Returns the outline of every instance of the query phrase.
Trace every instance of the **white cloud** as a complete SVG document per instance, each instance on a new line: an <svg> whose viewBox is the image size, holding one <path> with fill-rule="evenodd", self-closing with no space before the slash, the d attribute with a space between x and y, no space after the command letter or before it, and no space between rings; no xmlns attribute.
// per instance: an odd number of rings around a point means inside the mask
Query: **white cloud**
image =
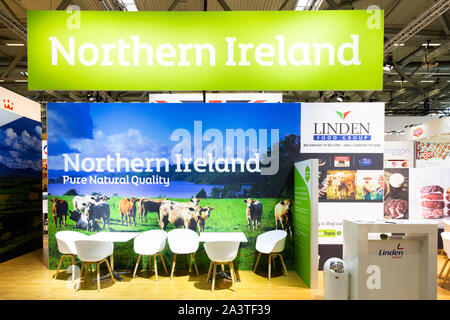
<svg viewBox="0 0 450 320"><path fill-rule="evenodd" d="M6 146L18 151L24 151L29 150L37 152L40 152L41 148L41 142L40 138L31 135L25 130L19 135L11 128L7 128L4 132L4 143Z"/></svg>
<svg viewBox="0 0 450 320"><path fill-rule="evenodd" d="M41 138L42 138L42 127L40 126L36 126L35 129L35 131L38 137Z"/></svg>
<svg viewBox="0 0 450 320"><path fill-rule="evenodd" d="M31 168L37 171L38 171L42 170L42 165L41 160L37 160L25 159L21 158L21 153L16 151L9 151L9 156L0 156L0 162L10 168L18 169L22 169Z"/></svg>
<svg viewBox="0 0 450 320"><path fill-rule="evenodd" d="M41 140L36 137L37 136L31 136L25 129L22 133L21 138L22 138L22 142L31 149L36 151L40 151L41 147Z"/></svg>

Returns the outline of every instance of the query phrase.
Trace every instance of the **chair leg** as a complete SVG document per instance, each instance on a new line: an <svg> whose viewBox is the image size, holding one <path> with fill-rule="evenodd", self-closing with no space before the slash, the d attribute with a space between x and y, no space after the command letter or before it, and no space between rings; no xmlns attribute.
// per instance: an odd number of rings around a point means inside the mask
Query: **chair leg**
<svg viewBox="0 0 450 320"><path fill-rule="evenodd" d="M78 289L80 288L81 278L83 274L83 270L85 266L85 264L83 261L81 266L80 273L80 283L78 283L77 288Z"/></svg>
<svg viewBox="0 0 450 320"><path fill-rule="evenodd" d="M257 267L261 256L261 252L258 252L258 254L256 262L254 267L253 272L256 272Z"/></svg>
<svg viewBox="0 0 450 320"><path fill-rule="evenodd" d="M174 254L173 258L172 267L170 278L171 279L173 278L174 268L175 270L176 258L177 254Z"/></svg>
<svg viewBox="0 0 450 320"><path fill-rule="evenodd" d="M276 273L276 257L277 257L275 254L273 257L272 255L272 258L273 268Z"/></svg>
<svg viewBox="0 0 450 320"><path fill-rule="evenodd" d="M113 271L114 269L114 257L112 254L110 257L110 266Z"/></svg>
<svg viewBox="0 0 450 320"><path fill-rule="evenodd" d="M108 270L113 283L115 282L114 276L112 270L113 270L110 265L107 259L105 259Z"/></svg>
<svg viewBox="0 0 450 320"><path fill-rule="evenodd" d="M151 270L151 256L147 256L148 260L148 269L150 273Z"/></svg>
<svg viewBox="0 0 450 320"><path fill-rule="evenodd" d="M284 260L281 253L279 254L282 265L284 269L285 275L286 275L288 274L287 269L285 265Z"/></svg>
<svg viewBox="0 0 450 320"><path fill-rule="evenodd" d="M165 272L168 274L168 270L167 270L163 255L162 255L160 251L159 255L161 259Z"/></svg>
<svg viewBox="0 0 450 320"><path fill-rule="evenodd" d="M217 266L215 262L213 262L214 266L213 267L213 273L212 284L211 291L214 292L215 283L216 273L216 266Z"/></svg>
<svg viewBox="0 0 450 320"><path fill-rule="evenodd" d="M442 278L441 277L449 261L449 258L447 258L439 274L438 278Z"/></svg>
<svg viewBox="0 0 450 320"><path fill-rule="evenodd" d="M207 279L206 279L208 283L210 277L213 264L213 263L211 260L208 272Z"/></svg>
<svg viewBox="0 0 450 320"><path fill-rule="evenodd" d="M141 255L138 255L137 261L135 267L133 275L133 278L136 277L136 273L138 268L141 257Z"/></svg>
<svg viewBox="0 0 450 320"><path fill-rule="evenodd" d="M446 283L450 273L450 268L448 268L446 275L443 282L443 287L445 287Z"/></svg>
<svg viewBox="0 0 450 320"><path fill-rule="evenodd" d="M271 259L272 257L269 253L268 262L268 280L272 279L271 278Z"/></svg>
<svg viewBox="0 0 450 320"><path fill-rule="evenodd" d="M231 276L232 278L233 287L233 291L236 291L236 278L234 270L233 262L230 262L229 264Z"/></svg>
<svg viewBox="0 0 450 320"><path fill-rule="evenodd" d="M99 266L101 262L100 262L96 264L97 278L97 291L100 292L100 270Z"/></svg>
<svg viewBox="0 0 450 320"><path fill-rule="evenodd" d="M158 281L158 275L157 266L156 255L153 256L154 260L154 268L156 281Z"/></svg>
<svg viewBox="0 0 450 320"><path fill-rule="evenodd" d="M195 259L195 256L193 252L192 254L192 258L194 266L196 272L196 276L199 276L199 274Z"/></svg>
<svg viewBox="0 0 450 320"><path fill-rule="evenodd" d="M190 255L191 254L187 254L187 258L188 272L189 274L191 271L190 256Z"/></svg>
<svg viewBox="0 0 450 320"><path fill-rule="evenodd" d="M84 281L86 285L87 283L89 268L89 263L86 263L85 268L85 277Z"/></svg>
<svg viewBox="0 0 450 320"><path fill-rule="evenodd" d="M57 270L54 276L55 281L56 279L58 274L61 266L62 264L63 258L64 260L65 255L62 255L58 265Z"/></svg>

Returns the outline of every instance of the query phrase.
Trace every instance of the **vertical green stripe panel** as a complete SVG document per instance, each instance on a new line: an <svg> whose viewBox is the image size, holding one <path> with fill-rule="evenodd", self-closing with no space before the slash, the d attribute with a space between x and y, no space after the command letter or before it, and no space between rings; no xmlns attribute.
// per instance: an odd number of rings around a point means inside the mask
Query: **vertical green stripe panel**
<svg viewBox="0 0 450 320"><path fill-rule="evenodd" d="M311 272L310 268L311 264L311 212L310 195L305 177L300 173L297 167L295 167L294 174L294 184L295 188L294 195L294 210L293 219L294 229L295 271L304 282L310 287L311 285L311 277L310 279Z"/></svg>

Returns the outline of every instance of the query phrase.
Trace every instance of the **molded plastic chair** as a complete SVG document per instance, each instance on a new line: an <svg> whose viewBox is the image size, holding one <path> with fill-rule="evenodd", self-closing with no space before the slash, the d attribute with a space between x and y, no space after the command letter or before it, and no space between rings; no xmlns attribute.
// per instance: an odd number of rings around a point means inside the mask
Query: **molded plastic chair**
<svg viewBox="0 0 450 320"><path fill-rule="evenodd" d="M199 237L197 233L189 229L175 229L168 232L168 242L170 250L174 253L171 273L170 278L172 279L175 267L177 255L182 254L186 254L188 261L188 271L191 272L190 256L192 255L193 263L196 271L196 275L199 275L195 260L194 253L198 250L199 244Z"/></svg>
<svg viewBox="0 0 450 320"><path fill-rule="evenodd" d="M105 262L107 266L109 272L113 283L115 282L113 274L109 263L107 258L113 254L114 247L113 243L108 241L86 240L79 240L74 242L76 247L78 257L82 262L81 270L80 271L80 275L84 274L83 273L83 267L85 267L85 277L84 281L87 282L88 274L88 265L95 264L97 273L97 290L100 291L100 267L101 263Z"/></svg>
<svg viewBox="0 0 450 320"><path fill-rule="evenodd" d="M447 255L446 260L440 272L439 277L440 279L446 267L450 259L449 260L450 252L450 232L442 232L441 235L443 243L443 249L446 254ZM450 273L450 265L445 276L443 283L443 287L445 287L446 283Z"/></svg>
<svg viewBox="0 0 450 320"><path fill-rule="evenodd" d="M235 291L236 278L236 274L234 268L233 262L237 256L240 242L230 241L214 241L212 242L207 242L204 244L205 250L207 255L211 261L208 273L207 280L208 282L210 276L212 267L213 267L212 286L210 291L214 292L216 273L216 267L219 263L220 265L229 264L233 285L233 290Z"/></svg>
<svg viewBox="0 0 450 320"><path fill-rule="evenodd" d="M256 249L258 252L258 254L255 266L253 272L256 272L260 257L262 253L269 255L268 262L268 279L271 280L271 261L273 261L275 271L276 269L275 260L277 256L279 256L283 266L285 275L287 275L287 270L283 258L281 254L285 247L285 243L287 235L287 232L283 230L272 230L259 235L256 241Z"/></svg>
<svg viewBox="0 0 450 320"><path fill-rule="evenodd" d="M75 257L77 253L74 241L88 238L88 236L82 233L73 231L58 231L55 235L59 252L62 254L57 270L54 276L55 280L56 279L63 261L65 257L71 257L71 264L75 266ZM74 272L71 274L74 275Z"/></svg>
<svg viewBox="0 0 450 320"><path fill-rule="evenodd" d="M134 240L134 250L138 255L138 257L133 275L133 279L136 275L137 269L142 255L143 256L148 256L148 265L151 269L151 256L154 260L154 268L156 280L158 280L157 262L156 257L159 255L165 270L167 274L168 272L161 251L164 250L166 242L167 237L167 233L162 230L149 230L138 235Z"/></svg>

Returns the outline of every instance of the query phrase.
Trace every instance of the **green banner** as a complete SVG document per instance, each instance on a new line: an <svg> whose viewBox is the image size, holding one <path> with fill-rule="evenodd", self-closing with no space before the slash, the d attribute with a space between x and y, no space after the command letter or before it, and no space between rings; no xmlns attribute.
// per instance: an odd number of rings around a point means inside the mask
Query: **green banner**
<svg viewBox="0 0 450 320"><path fill-rule="evenodd" d="M294 170L294 210L293 219L294 231L295 271L308 287L316 289L317 285L318 255L317 220L317 207L318 199L316 190L318 189L318 160L313 159L295 163Z"/></svg>
<svg viewBox="0 0 450 320"><path fill-rule="evenodd" d="M383 12L374 10L365 11L350 10L344 11L177 12L27 11L29 90L382 90L383 36Z"/></svg>

